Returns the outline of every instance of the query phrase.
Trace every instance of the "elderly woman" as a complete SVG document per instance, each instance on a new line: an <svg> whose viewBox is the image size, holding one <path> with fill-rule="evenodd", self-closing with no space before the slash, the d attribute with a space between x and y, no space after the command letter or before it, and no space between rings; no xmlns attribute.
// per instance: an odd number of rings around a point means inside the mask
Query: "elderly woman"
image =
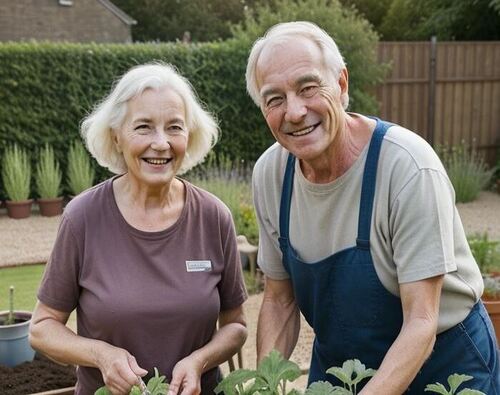
<svg viewBox="0 0 500 395"><path fill-rule="evenodd" d="M155 367L171 381L170 394L212 394L219 379L218 365L234 354L244 344L247 334L242 305L247 296L242 278L233 222L229 210L221 201L177 176L203 160L219 135L215 121L200 105L189 83L168 65L148 64L133 68L122 77L112 91L82 124L82 132L89 150L99 163L117 175L77 196L66 207L55 244L38 293L38 302L32 320L30 339L33 347L58 361L78 365L76 394L93 394L98 387L105 385L114 394L128 393L132 386ZM77 335L64 325L75 308L77 312Z"/></svg>

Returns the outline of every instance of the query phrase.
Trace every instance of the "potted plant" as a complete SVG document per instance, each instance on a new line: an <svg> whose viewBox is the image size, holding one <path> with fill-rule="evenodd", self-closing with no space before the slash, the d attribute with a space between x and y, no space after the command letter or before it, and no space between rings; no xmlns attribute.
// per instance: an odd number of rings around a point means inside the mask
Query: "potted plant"
<svg viewBox="0 0 500 395"><path fill-rule="evenodd" d="M12 285L9 291L9 310L0 312L0 364L12 367L16 366L24 362L33 360L35 352L31 347L28 338L29 327L31 318L31 313L27 311L18 311L14 310L14 287Z"/></svg>
<svg viewBox="0 0 500 395"><path fill-rule="evenodd" d="M68 157L68 167L67 171L68 183L69 189L74 197L83 191L91 187L93 183L95 175L95 171L92 167L87 153L81 142L75 140L70 146Z"/></svg>
<svg viewBox="0 0 500 395"><path fill-rule="evenodd" d="M492 320L498 342L500 343L500 242L489 240L487 232L482 235L474 235L469 238L469 246L482 274L484 283L484 291L482 296L482 300L489 315Z"/></svg>
<svg viewBox="0 0 500 395"><path fill-rule="evenodd" d="M29 199L31 174L31 167L26 150L22 149L15 144L5 149L2 165L2 178L5 191L9 199L6 202L7 210L9 217L17 219L25 218L30 216L31 212L32 199Z"/></svg>
<svg viewBox="0 0 500 395"><path fill-rule="evenodd" d="M63 199L60 195L60 189L62 174L58 162L56 161L53 149L49 144L45 144L45 146L41 149L38 163L36 169L36 173L35 177L37 192L39 196L38 203L40 210L41 216L53 216L61 214L63 209Z"/></svg>

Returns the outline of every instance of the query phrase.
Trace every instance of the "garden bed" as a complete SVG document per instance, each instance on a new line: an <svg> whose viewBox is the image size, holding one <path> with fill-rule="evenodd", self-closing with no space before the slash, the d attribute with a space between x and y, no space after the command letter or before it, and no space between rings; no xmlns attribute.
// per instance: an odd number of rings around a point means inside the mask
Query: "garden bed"
<svg viewBox="0 0 500 395"><path fill-rule="evenodd" d="M23 363L13 368L11 368L0 364L0 377L1 389L0 391L2 395L24 395L70 387L74 386L76 382L76 375L75 368L69 365L65 366L51 361L44 357L37 354L34 361Z"/></svg>

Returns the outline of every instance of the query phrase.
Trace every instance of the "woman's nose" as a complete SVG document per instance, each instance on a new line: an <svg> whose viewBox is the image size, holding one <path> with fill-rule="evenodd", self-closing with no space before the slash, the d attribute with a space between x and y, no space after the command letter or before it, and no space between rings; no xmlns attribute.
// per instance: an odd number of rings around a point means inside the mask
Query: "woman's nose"
<svg viewBox="0 0 500 395"><path fill-rule="evenodd" d="M154 134L153 139L151 143L151 147L156 150L166 150L170 148L169 136L165 133L157 130Z"/></svg>

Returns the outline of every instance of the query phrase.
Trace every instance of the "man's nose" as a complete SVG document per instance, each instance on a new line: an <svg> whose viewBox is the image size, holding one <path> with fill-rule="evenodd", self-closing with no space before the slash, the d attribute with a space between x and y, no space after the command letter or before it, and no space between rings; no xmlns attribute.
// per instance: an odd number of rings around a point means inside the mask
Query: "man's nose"
<svg viewBox="0 0 500 395"><path fill-rule="evenodd" d="M291 97L287 98L286 106L285 121L289 122L294 123L300 122L307 113L307 108L304 102L301 98L296 96Z"/></svg>

